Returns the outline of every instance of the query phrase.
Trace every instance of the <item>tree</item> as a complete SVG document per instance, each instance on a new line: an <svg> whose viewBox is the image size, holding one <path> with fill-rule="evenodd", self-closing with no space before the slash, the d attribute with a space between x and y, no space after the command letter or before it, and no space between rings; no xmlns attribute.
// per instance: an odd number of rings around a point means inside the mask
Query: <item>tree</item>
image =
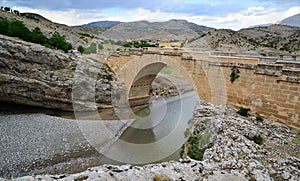
<svg viewBox="0 0 300 181"><path fill-rule="evenodd" d="M43 45L45 45L45 44L47 40L47 39L41 31L39 27L37 27L33 29L31 33L31 42L36 43Z"/></svg>
<svg viewBox="0 0 300 181"><path fill-rule="evenodd" d="M80 45L77 49L82 55L85 50L85 48L84 47Z"/></svg>
<svg viewBox="0 0 300 181"><path fill-rule="evenodd" d="M72 49L72 45L68 42L67 43L64 37L65 36L62 36L57 32L56 31L48 41L48 44L53 47L63 50L65 52L67 52Z"/></svg>
<svg viewBox="0 0 300 181"><path fill-rule="evenodd" d="M10 22L7 20L6 19L2 19L1 21L0 19L0 34L7 35L8 33L8 26Z"/></svg>
<svg viewBox="0 0 300 181"><path fill-rule="evenodd" d="M30 36L31 33L29 29L24 25L22 21L16 20L14 20L10 22L8 26L8 30L7 35L14 37L18 37L22 39L23 40L30 41L31 37Z"/></svg>

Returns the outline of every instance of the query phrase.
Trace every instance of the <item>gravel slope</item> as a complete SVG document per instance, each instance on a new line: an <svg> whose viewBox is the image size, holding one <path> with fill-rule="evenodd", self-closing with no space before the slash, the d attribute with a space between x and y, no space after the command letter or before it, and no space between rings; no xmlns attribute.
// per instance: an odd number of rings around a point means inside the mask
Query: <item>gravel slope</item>
<svg viewBox="0 0 300 181"><path fill-rule="evenodd" d="M84 137L78 124L83 121L72 120L40 114L31 114L27 115L23 114L19 115L10 115L0 114L0 177L8 178L34 174L51 173L67 173L77 171L81 171L92 165L100 165L100 155L89 143ZM125 123L118 121L105 121L105 124L112 130L117 132L124 128ZM84 121L84 124L91 124L96 121Z"/></svg>

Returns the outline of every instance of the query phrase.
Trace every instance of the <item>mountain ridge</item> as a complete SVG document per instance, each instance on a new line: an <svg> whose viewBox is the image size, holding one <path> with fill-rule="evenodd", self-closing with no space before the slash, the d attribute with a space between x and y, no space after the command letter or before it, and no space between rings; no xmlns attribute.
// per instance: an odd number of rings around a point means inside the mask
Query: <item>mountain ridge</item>
<svg viewBox="0 0 300 181"><path fill-rule="evenodd" d="M104 21L99 21L91 22L86 24L80 25L83 26L96 26L102 28L109 28L116 25L123 23L125 22L117 21L112 21L106 20Z"/></svg>
<svg viewBox="0 0 300 181"><path fill-rule="evenodd" d="M293 16L291 16L282 20L280 23L282 25L286 25L300 27L300 13L298 14L297 14Z"/></svg>

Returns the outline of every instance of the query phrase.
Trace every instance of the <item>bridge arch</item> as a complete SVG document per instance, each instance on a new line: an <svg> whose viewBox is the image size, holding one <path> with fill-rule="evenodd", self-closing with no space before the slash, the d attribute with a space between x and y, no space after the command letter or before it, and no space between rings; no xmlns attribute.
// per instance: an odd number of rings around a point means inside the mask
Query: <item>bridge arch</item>
<svg viewBox="0 0 300 181"><path fill-rule="evenodd" d="M211 66L206 62L196 62L196 60L183 58L182 54L175 54L151 53L145 53L140 55L132 55L109 57L107 61L108 65L114 70L120 82L124 82L124 90L120 93L118 93L118 100L113 101L114 107L129 107L132 105L138 105L149 101L150 96L149 93L153 81L159 72L166 66L170 67L179 74L183 76L188 83L192 86L197 93L200 99L208 101L217 102L221 100L213 96L216 95L220 95L220 91L226 91L226 85L219 83L222 81L222 77L215 79L210 79L209 75L217 73L223 75L217 67Z"/></svg>

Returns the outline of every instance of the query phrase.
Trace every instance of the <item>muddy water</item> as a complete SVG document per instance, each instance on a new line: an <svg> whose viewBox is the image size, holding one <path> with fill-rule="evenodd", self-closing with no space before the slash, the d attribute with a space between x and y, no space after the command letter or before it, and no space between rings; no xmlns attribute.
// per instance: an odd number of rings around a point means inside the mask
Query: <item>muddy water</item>
<svg viewBox="0 0 300 181"><path fill-rule="evenodd" d="M195 92L190 92L183 95L179 96L152 100L150 106L136 113L136 121L124 131L119 140L113 144L111 148L104 156L111 158L102 159L104 160L101 162L119 164L123 163L140 164L144 164L169 160L174 160L179 159L179 149L185 140L184 136L184 132L188 126L188 121L192 118L195 105L199 99Z"/></svg>

